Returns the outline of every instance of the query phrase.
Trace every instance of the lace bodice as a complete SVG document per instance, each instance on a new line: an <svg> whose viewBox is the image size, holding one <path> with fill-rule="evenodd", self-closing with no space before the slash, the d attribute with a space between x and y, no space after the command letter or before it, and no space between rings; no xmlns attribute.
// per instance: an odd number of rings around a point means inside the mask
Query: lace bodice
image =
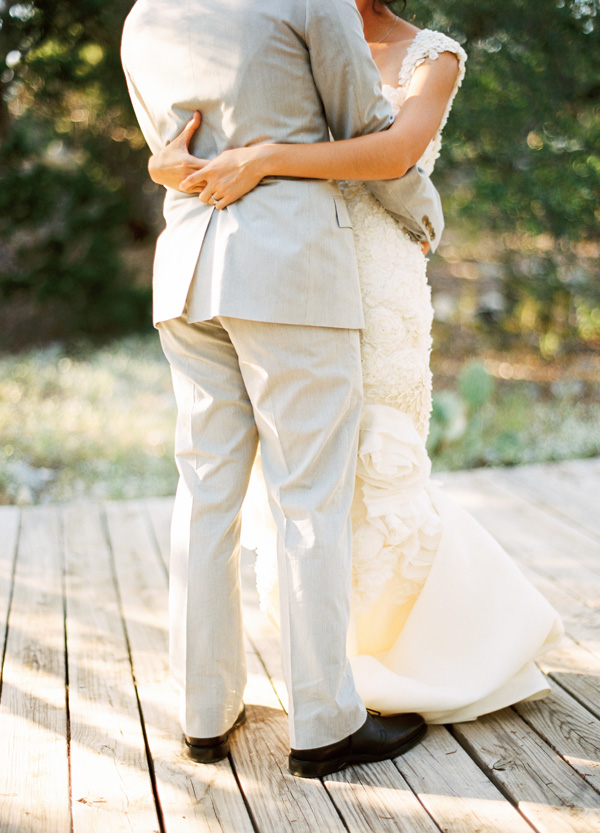
<svg viewBox="0 0 600 833"><path fill-rule="evenodd" d="M442 132L447 120L457 91L462 83L465 73L466 53L458 43L444 34L428 29L423 29L416 35L404 59L399 73L398 86L383 85L383 92L390 101L395 114L399 111L404 101L411 80L416 68L428 59L436 60L442 52L450 52L456 55L459 63L459 71L456 82L438 130L418 163L429 175L433 171L435 163L440 153Z"/></svg>

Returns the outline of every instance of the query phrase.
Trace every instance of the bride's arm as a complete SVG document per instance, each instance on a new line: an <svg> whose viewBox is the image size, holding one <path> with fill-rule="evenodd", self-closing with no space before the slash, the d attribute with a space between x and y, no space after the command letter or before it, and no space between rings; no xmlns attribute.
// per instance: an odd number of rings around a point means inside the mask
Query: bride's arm
<svg viewBox="0 0 600 833"><path fill-rule="evenodd" d="M275 144L259 145L226 151L181 182L180 189L190 193L199 193L201 201L207 202L213 197L218 200L220 210L251 190L266 176L286 176L317 179L360 180L382 180L400 178L419 160L437 130L444 115L458 75L458 62L454 53L444 52L435 60L427 60L416 69L411 80L403 106L391 127L387 130L347 140L308 144Z"/></svg>

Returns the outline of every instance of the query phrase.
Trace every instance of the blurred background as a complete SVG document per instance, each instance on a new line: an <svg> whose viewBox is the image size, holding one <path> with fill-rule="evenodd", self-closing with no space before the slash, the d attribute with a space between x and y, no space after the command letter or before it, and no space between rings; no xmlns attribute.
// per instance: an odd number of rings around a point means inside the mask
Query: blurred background
<svg viewBox="0 0 600 833"><path fill-rule="evenodd" d="M120 33L132 0L0 0L0 503L35 503L88 495L111 498L172 494L177 480L172 459L174 409L169 373L150 319L150 281L154 241L162 226L161 191L146 175L148 153L133 116L119 61ZM409 0L404 16L419 26L447 31L468 53L467 75L446 128L444 146L434 179L444 199L448 231L429 268L436 316L432 360L436 386L429 446L437 470L600 455L600 0Z"/></svg>

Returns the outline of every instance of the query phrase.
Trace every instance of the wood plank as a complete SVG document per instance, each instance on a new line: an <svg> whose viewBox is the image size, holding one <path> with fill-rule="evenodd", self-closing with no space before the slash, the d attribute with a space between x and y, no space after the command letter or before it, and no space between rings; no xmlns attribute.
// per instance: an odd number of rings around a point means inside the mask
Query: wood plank
<svg viewBox="0 0 600 833"><path fill-rule="evenodd" d="M395 833L400 830L409 830L413 833L436 833L440 829L426 811L402 776L390 760L366 765L354 766L325 778L324 782L349 831L353 833ZM477 828L462 828L473 831Z"/></svg>
<svg viewBox="0 0 600 833"><path fill-rule="evenodd" d="M16 555L20 518L20 509L15 506L0 506L0 528L2 532L0 539L0 608L1 650L4 651L4 644L5 640L13 578L13 573Z"/></svg>
<svg viewBox="0 0 600 833"><path fill-rule="evenodd" d="M600 793L600 720L557 684L551 681L551 695L541 700L524 702L514 705L515 712L577 772L595 789ZM600 795L597 801L600 807Z"/></svg>
<svg viewBox="0 0 600 833"><path fill-rule="evenodd" d="M600 474L598 460L582 460L552 465L523 466L498 470L496 477L525 499L534 501L565 519L565 520L595 537L600 539L600 517L598 499L600 488Z"/></svg>
<svg viewBox="0 0 600 833"><path fill-rule="evenodd" d="M232 757L239 782L256 824L262 833L285 831L344 830L334 807L320 781L297 779L290 775L287 769L287 757L289 750L287 718L278 694L287 702L287 695L279 666L277 676L277 694L249 638L247 642L248 684L244 696L248 719L244 727L231 737ZM262 634L268 634L270 639L269 647L279 662L278 631L259 610L253 568L253 554L244 549L242 563L244 621L247 634L253 640ZM164 555L168 553L169 541L163 530L155 530ZM167 515L162 515L163 525Z"/></svg>
<svg viewBox="0 0 600 833"><path fill-rule="evenodd" d="M168 672L168 632L167 581L163 565L156 550L156 541L150 529L142 502L106 503L105 511L135 678L156 780L156 786L166 833L176 833L204 831L228 833L252 833L253 827L228 759L208 766L196 764L188 758L183 748L182 735L178 717L179 705L178 691Z"/></svg>
<svg viewBox="0 0 600 833"><path fill-rule="evenodd" d="M554 680L597 718L600 719L600 659L571 639L566 637L559 646L546 654L538 660L539 667Z"/></svg>
<svg viewBox="0 0 600 833"><path fill-rule="evenodd" d="M251 651L247 653L248 683L244 697L247 707L248 723L232 736L231 745L232 756L240 785L260 833L312 833L317 830L324 830L328 833L342 833L345 829L321 781L317 779L302 779L292 776L287 769L289 747L287 718L257 655Z"/></svg>
<svg viewBox="0 0 600 833"><path fill-rule="evenodd" d="M541 833L589 833L600 830L600 805L598 793L543 741L527 725L511 708L480 717L476 722L456 724L452 732L504 794L509 796L527 820Z"/></svg>
<svg viewBox="0 0 600 833"><path fill-rule="evenodd" d="M568 634L600 658L600 592L598 574L579 564L578 560L585 547L592 543L587 555L600 563L598 547L590 538L543 511L514 496L502 487L494 487L489 480L495 470L484 476L480 473L471 475L470 480L466 472L452 478L447 487L450 494L465 507L498 539L529 579L556 609L562 618ZM517 504L521 512L525 506L525 516L520 518L513 510ZM581 546L582 537L585 543Z"/></svg>
<svg viewBox="0 0 600 833"><path fill-rule="evenodd" d="M71 829L67 738L65 649L60 516L54 507L23 508L4 668L4 677L0 707L0 794L0 829L5 833L65 833Z"/></svg>
<svg viewBox="0 0 600 833"><path fill-rule="evenodd" d="M105 537L98 505L88 503L80 505L70 504L64 511L65 535L65 569L70 716L73 830L89 833L147 833L160 830L146 755L146 751L129 657L113 575L110 551Z"/></svg>
<svg viewBox="0 0 600 833"><path fill-rule="evenodd" d="M531 581L553 606L561 617L567 636L592 653L600 659L600 620L599 613L591 609L583 603L573 599L558 582L553 581L519 564L526 576Z"/></svg>
<svg viewBox="0 0 600 833"><path fill-rule="evenodd" d="M531 828L518 811L501 793L444 726L430 726L426 737L423 742L395 761L396 765L429 813L444 832L451 833L473 833L481 831L500 833L531 833Z"/></svg>
<svg viewBox="0 0 600 833"><path fill-rule="evenodd" d="M166 498L147 498L144 502L151 524L159 552L166 569L168 572L170 553L170 529L174 500L173 498L168 497Z"/></svg>
<svg viewBox="0 0 600 833"><path fill-rule="evenodd" d="M549 512L522 499L495 481L493 471L478 470L467 477L454 475L447 479L446 492L478 519L518 563L523 563L553 581L557 582L576 598L593 608L600 607L600 564L598 543L589 536L575 529Z"/></svg>

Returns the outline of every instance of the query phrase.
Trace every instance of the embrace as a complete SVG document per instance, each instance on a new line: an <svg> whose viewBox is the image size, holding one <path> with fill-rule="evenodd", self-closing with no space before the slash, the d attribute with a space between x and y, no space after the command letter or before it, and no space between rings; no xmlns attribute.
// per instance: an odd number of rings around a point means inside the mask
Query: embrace
<svg viewBox="0 0 600 833"><path fill-rule="evenodd" d="M532 660L562 636L558 615L484 529L433 485L425 446L431 402L430 356L432 311L425 253L438 245L444 223L438 196L429 178L440 151L442 132L467 59L461 46L442 33L418 29L377 0L138 0L124 25L122 57L133 106L152 153L151 178L165 186L165 228L157 243L154 270L154 321L171 368L177 405L176 452L179 480L173 517L170 574L170 669L181 690L181 722L187 753L198 762L218 761L229 753L229 734L243 724L246 675L239 573L242 521L258 552L257 571L262 603L280 627L283 670L289 696L290 772L301 777L320 777L352 764L396 757L419 741L430 724L467 720L524 699L545 696L549 686Z"/></svg>

